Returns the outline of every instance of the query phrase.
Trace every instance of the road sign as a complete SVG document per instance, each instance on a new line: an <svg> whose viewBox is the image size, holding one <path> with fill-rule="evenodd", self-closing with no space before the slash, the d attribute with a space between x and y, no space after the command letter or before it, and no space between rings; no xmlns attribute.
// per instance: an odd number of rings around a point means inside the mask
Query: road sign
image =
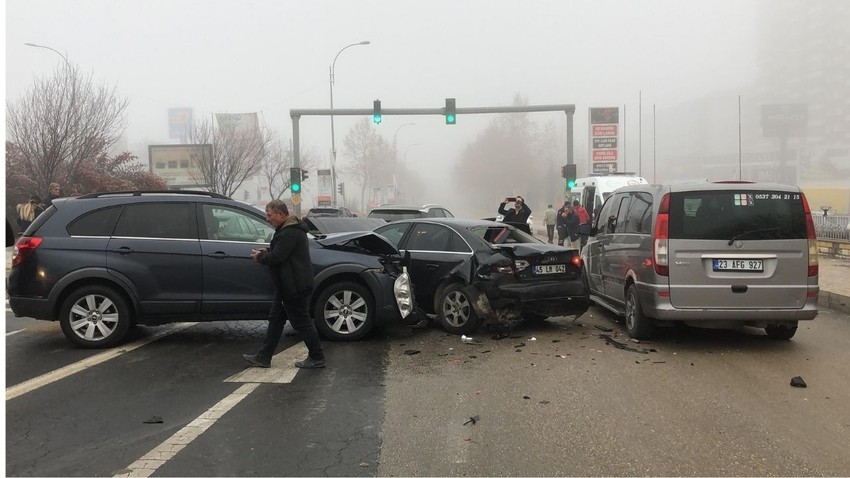
<svg viewBox="0 0 850 478"><path fill-rule="evenodd" d="M291 196L291 200L293 204L297 206L298 205L302 202L302 199L300 194L294 194Z"/></svg>

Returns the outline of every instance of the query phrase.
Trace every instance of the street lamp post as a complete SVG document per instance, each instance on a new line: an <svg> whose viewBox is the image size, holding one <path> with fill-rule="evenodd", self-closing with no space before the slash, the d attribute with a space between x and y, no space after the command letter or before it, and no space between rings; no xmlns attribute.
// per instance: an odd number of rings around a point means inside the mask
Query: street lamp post
<svg viewBox="0 0 850 478"><path fill-rule="evenodd" d="M335 65L337 59L342 52L348 48L359 45L369 45L371 41L363 41L351 44L344 47L336 54L332 63L329 69L330 99L330 105L331 113L330 117L331 123L332 149L332 161L331 168L333 204L337 205L337 178L335 168L336 156L334 122L333 109L333 92Z"/></svg>
<svg viewBox="0 0 850 478"><path fill-rule="evenodd" d="M66 65L70 70L71 66L66 56L57 50L51 47L27 42L23 45L38 48L42 48L50 50L58 54L64 61Z"/></svg>

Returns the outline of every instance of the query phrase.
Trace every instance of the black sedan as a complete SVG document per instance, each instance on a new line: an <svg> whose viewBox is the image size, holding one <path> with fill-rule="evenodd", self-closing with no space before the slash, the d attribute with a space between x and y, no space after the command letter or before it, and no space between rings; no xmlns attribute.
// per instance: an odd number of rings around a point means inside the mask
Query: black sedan
<svg viewBox="0 0 850 478"><path fill-rule="evenodd" d="M408 259L407 263L417 305L426 311L437 314L442 327L454 334L469 334L484 322L501 323L520 318L540 321L552 316L580 315L588 309L590 303L586 282L582 276L578 251L544 243L508 224L483 220L429 218L397 221L377 228L373 231L391 241Z"/></svg>

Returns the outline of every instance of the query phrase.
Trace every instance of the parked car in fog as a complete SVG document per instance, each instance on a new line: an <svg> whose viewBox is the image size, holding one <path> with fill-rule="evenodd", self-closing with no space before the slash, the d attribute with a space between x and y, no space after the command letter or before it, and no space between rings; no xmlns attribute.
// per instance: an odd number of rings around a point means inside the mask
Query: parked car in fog
<svg viewBox="0 0 850 478"><path fill-rule="evenodd" d="M67 338L79 346L90 348L113 346L123 338L131 325L192 321L266 319L273 296L273 284L264 266L249 259L252 248L267 246L275 231L257 209L214 193L189 191L132 192L91 194L75 198L56 199L16 243L8 286L9 303L15 315L59 322ZM414 312L408 276L403 271L397 249L384 238L370 231L312 236L308 241L316 281L310 309L321 334L334 340L358 340L367 334L379 320L402 321Z"/></svg>
<svg viewBox="0 0 850 478"><path fill-rule="evenodd" d="M514 319L541 321L551 316L580 315L590 306L588 292L581 274L580 259L577 251L545 243L507 224L482 220L422 218L396 221L377 228L375 232L386 238L405 255L417 303L425 312L436 313L443 329L456 334L471 333L484 322L501 323Z"/></svg>
<svg viewBox="0 0 850 478"><path fill-rule="evenodd" d="M455 216L446 208L435 204L427 204L420 206L409 206L393 204L385 204L374 208L369 212L368 217L384 219L388 222L405 219L428 218L442 218L444 217L451 218Z"/></svg>

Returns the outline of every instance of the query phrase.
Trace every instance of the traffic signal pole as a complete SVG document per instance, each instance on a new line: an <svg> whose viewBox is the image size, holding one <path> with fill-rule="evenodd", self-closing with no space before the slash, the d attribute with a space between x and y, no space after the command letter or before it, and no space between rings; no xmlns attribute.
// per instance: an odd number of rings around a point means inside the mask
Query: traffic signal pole
<svg viewBox="0 0 850 478"><path fill-rule="evenodd" d="M396 115L412 116L419 115L439 115L446 116L447 108L382 108L379 100L375 100L373 108L353 109L291 109L290 114L293 124L293 168L300 168L300 120L302 116L374 116L377 108L381 116ZM574 164L573 118L575 111L575 105L536 105L453 108L454 101L446 103L450 109L454 109L455 119L449 124L453 124L457 116L476 114L522 113L535 112L552 112L563 111L567 117L566 137L567 143L567 164ZM295 214L300 216L300 201L295 207Z"/></svg>

